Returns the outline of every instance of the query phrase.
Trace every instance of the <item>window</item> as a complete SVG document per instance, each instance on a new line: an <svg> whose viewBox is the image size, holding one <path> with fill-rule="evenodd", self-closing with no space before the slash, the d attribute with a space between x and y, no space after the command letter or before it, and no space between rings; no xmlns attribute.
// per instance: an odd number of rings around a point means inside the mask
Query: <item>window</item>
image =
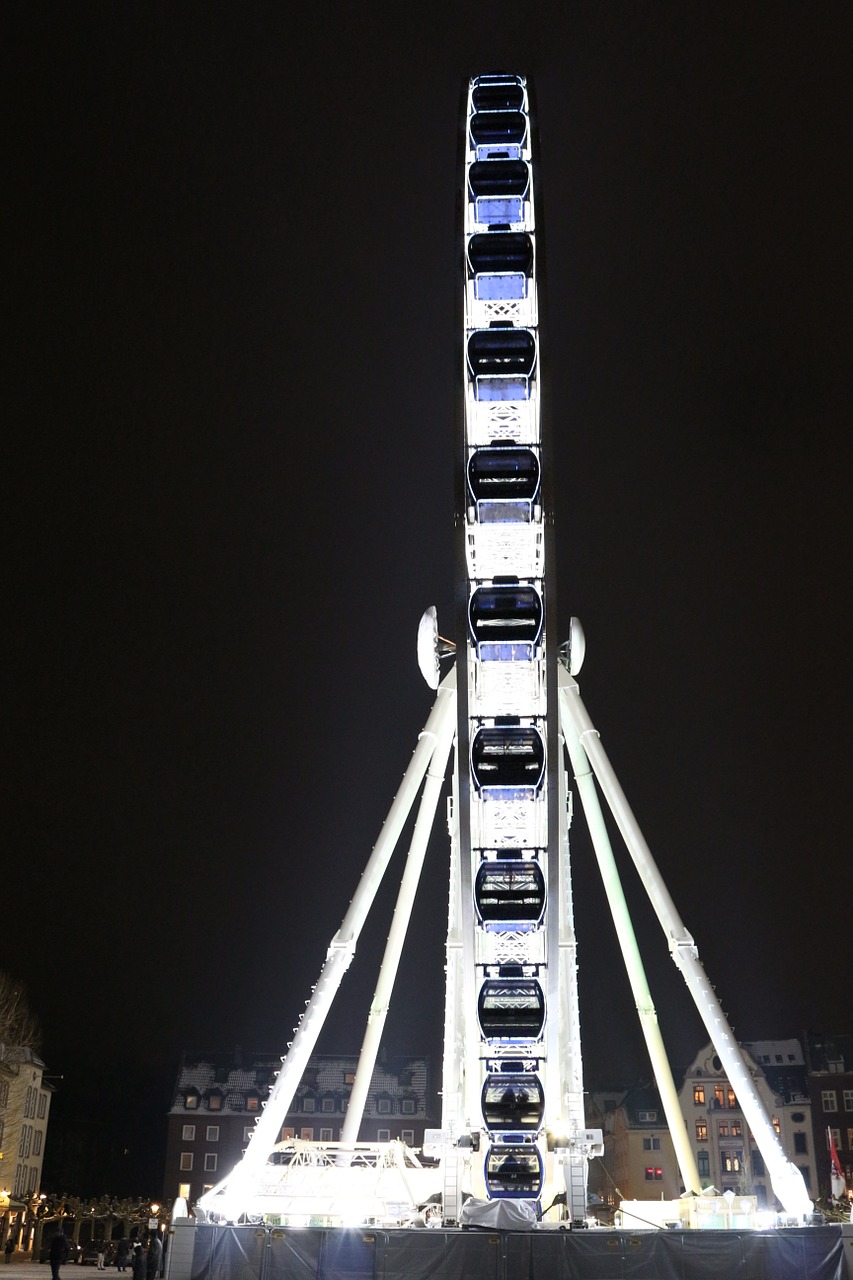
<svg viewBox="0 0 853 1280"><path fill-rule="evenodd" d="M762 1154L753 1148L751 1155L753 1176L765 1176L765 1166Z"/></svg>
<svg viewBox="0 0 853 1280"><path fill-rule="evenodd" d="M382 1142L386 1142L390 1141L390 1129L380 1128L377 1132L377 1141Z"/></svg>
<svg viewBox="0 0 853 1280"><path fill-rule="evenodd" d="M193 1152L181 1152L180 1157L180 1164L179 1166L181 1171L191 1171L193 1168Z"/></svg>
<svg viewBox="0 0 853 1280"><path fill-rule="evenodd" d="M42 1130L36 1130L34 1134L33 1151L33 1155L37 1156L41 1154L42 1140Z"/></svg>
<svg viewBox="0 0 853 1280"><path fill-rule="evenodd" d="M843 1090L843 1109L847 1112L853 1112L853 1090Z"/></svg>
<svg viewBox="0 0 853 1280"><path fill-rule="evenodd" d="M220 1128L218 1125L208 1125L206 1128L206 1140L209 1142L219 1142Z"/></svg>
<svg viewBox="0 0 853 1280"><path fill-rule="evenodd" d="M185 1097L184 1103L185 1105L185 1109L198 1109L199 1103L199 1096L197 1092L190 1092Z"/></svg>
<svg viewBox="0 0 853 1280"><path fill-rule="evenodd" d="M190 1183L179 1183L178 1196L188 1201L190 1197Z"/></svg>
<svg viewBox="0 0 853 1280"><path fill-rule="evenodd" d="M390 1114L392 1109L391 1099L386 1097L379 1097L377 1104L377 1110L379 1114Z"/></svg>
<svg viewBox="0 0 853 1280"><path fill-rule="evenodd" d="M321 1107L322 1111L327 1113L334 1112L335 1106L334 1098L330 1097L323 1097Z"/></svg>
<svg viewBox="0 0 853 1280"><path fill-rule="evenodd" d="M414 1131L410 1129L403 1129L401 1133L401 1138L403 1142L410 1146L414 1145Z"/></svg>
<svg viewBox="0 0 853 1280"><path fill-rule="evenodd" d="M302 1110L305 1112L314 1112L316 1107L316 1100L314 1096L310 1094L303 1095L302 1106Z"/></svg>
<svg viewBox="0 0 853 1280"><path fill-rule="evenodd" d="M662 1179L663 1175L662 1172L662 1168L656 1167L646 1167L645 1172L645 1179L657 1181Z"/></svg>
<svg viewBox="0 0 853 1280"><path fill-rule="evenodd" d="M38 1119L45 1119L46 1111L47 1095L43 1092L39 1094L38 1107ZM853 1105L849 1109L853 1110Z"/></svg>
<svg viewBox="0 0 853 1280"><path fill-rule="evenodd" d="M295 1138L295 1129L290 1126L283 1126L280 1135L280 1141L286 1141ZM246 1129L247 1141L253 1130L252 1128Z"/></svg>
<svg viewBox="0 0 853 1280"><path fill-rule="evenodd" d="M4 1130L4 1121L0 1117L0 1149L2 1149L2 1145Z"/></svg>
<svg viewBox="0 0 853 1280"><path fill-rule="evenodd" d="M736 1109L738 1105L734 1090L729 1086L726 1093L727 1105L729 1109Z"/></svg>
<svg viewBox="0 0 853 1280"><path fill-rule="evenodd" d="M741 1172L743 1165L743 1158L741 1150L731 1149L726 1149L721 1152L721 1165L723 1173L737 1173Z"/></svg>
<svg viewBox="0 0 853 1280"><path fill-rule="evenodd" d="M332 1141L333 1130L330 1128L320 1128L320 1141Z"/></svg>
<svg viewBox="0 0 853 1280"><path fill-rule="evenodd" d="M182 1128L182 1141L194 1141L196 1136L196 1126L192 1124L185 1124Z"/></svg>
<svg viewBox="0 0 853 1280"><path fill-rule="evenodd" d="M729 1126L728 1122L719 1122L717 1128L718 1137L729 1137Z"/></svg>
<svg viewBox="0 0 853 1280"><path fill-rule="evenodd" d="M847 1147L853 1151L853 1128L847 1128ZM2 1131L0 1131L0 1141L2 1141Z"/></svg>
<svg viewBox="0 0 853 1280"><path fill-rule="evenodd" d="M208 1098L208 1109L212 1111L217 1111L222 1109L223 1098L221 1093L217 1092L212 1092Z"/></svg>
<svg viewBox="0 0 853 1280"><path fill-rule="evenodd" d="M218 1158L216 1153L205 1153L204 1160L204 1172L215 1172L217 1168L217 1160Z"/></svg>
<svg viewBox="0 0 853 1280"><path fill-rule="evenodd" d="M831 1128L830 1131L833 1143L834 1143L837 1151L841 1146L840 1129L835 1128Z"/></svg>
<svg viewBox="0 0 853 1280"><path fill-rule="evenodd" d="M638 1118L641 1123L657 1123L657 1110L642 1110L638 1112Z"/></svg>
<svg viewBox="0 0 853 1280"><path fill-rule="evenodd" d="M825 1112L832 1112L837 1111L837 1094L835 1090L822 1090L821 1097L822 1110Z"/></svg>
<svg viewBox="0 0 853 1280"><path fill-rule="evenodd" d="M8 1081L0 1081L0 1106L5 1107L8 1103L9 1086Z"/></svg>
<svg viewBox="0 0 853 1280"><path fill-rule="evenodd" d="M694 1085L693 1090L693 1101L695 1106L705 1106L705 1090L704 1085Z"/></svg>
<svg viewBox="0 0 853 1280"><path fill-rule="evenodd" d="M260 1097L256 1094L249 1094L246 1098L246 1109L250 1112L256 1112L260 1110Z"/></svg>
<svg viewBox="0 0 853 1280"><path fill-rule="evenodd" d="M697 1151L697 1168L700 1178L710 1178L710 1160L708 1151Z"/></svg>
<svg viewBox="0 0 853 1280"><path fill-rule="evenodd" d="M781 1131L781 1126L780 1121L778 1116L774 1115L771 1120L772 1126L777 1135L780 1135Z"/></svg>
<svg viewBox="0 0 853 1280"><path fill-rule="evenodd" d="M403 1098L401 1102L401 1113L411 1115L415 1114L416 1108L415 1100L411 1098Z"/></svg>
<svg viewBox="0 0 853 1280"><path fill-rule="evenodd" d="M742 1122L739 1120L731 1120L731 1133L733 1137L742 1137L743 1135L742 1128L743 1130Z"/></svg>
<svg viewBox="0 0 853 1280"><path fill-rule="evenodd" d="M300 1139L306 1141L313 1141L313 1127L303 1127L300 1131Z"/></svg>
<svg viewBox="0 0 853 1280"><path fill-rule="evenodd" d="M643 1149L647 1151L660 1149L660 1137L643 1137Z"/></svg>
<svg viewBox="0 0 853 1280"><path fill-rule="evenodd" d="M717 1109L723 1109L725 1102L725 1091L722 1084L715 1085L714 1096L714 1107Z"/></svg>
<svg viewBox="0 0 853 1280"><path fill-rule="evenodd" d="M802 1131L795 1131L793 1135L794 1143L794 1150L795 1154L807 1154L807 1150L808 1152L806 1133Z"/></svg>
<svg viewBox="0 0 853 1280"><path fill-rule="evenodd" d="M345 1084L349 1085L353 1085L355 1081L355 1072L349 1072L344 1074L344 1080Z"/></svg>
<svg viewBox="0 0 853 1280"><path fill-rule="evenodd" d="M708 1137L708 1133L707 1122L704 1120L697 1120L695 1125L696 1133L696 1140L702 1142L707 1141Z"/></svg>

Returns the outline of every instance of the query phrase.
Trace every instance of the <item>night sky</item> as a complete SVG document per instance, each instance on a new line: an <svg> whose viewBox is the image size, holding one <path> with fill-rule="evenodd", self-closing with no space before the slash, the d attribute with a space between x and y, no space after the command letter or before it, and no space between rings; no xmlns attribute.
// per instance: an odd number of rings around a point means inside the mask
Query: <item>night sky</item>
<svg viewBox="0 0 853 1280"><path fill-rule="evenodd" d="M462 80L479 71L510 68L533 76L538 96L547 263L543 368L553 419L560 633L576 613L588 635L581 692L722 1003L742 1040L853 1028L847 953L850 919L850 388L851 348L849 10L784 2L737 5L532 4L315 7L307 17L282 4L6 4L0 18L11 100L5 159L5 752L0 966L23 979L44 1027L44 1056L70 1112L93 1072L135 1070L156 1134L182 1049L284 1051L432 706L414 655L418 617L435 603L443 631L453 630L455 331L457 128ZM582 819L572 833L587 1087L630 1081L649 1068ZM439 1072L448 849L443 822L433 838L387 1044L390 1051L430 1053ZM618 848L664 1035L682 1065L706 1039L629 863ZM396 888L388 886L343 987L324 1048L357 1051Z"/></svg>

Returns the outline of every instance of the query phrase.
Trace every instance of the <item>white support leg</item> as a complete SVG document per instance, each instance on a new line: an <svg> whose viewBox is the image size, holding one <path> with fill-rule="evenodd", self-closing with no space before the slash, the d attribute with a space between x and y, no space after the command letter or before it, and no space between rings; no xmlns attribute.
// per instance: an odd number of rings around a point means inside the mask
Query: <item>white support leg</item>
<svg viewBox="0 0 853 1280"><path fill-rule="evenodd" d="M580 696L577 682L563 670L560 676L566 714L595 773L667 939L672 958L682 974L765 1161L775 1193L788 1214L799 1217L809 1215L813 1209L801 1172L785 1155L735 1038L699 959L695 944L680 918L637 822Z"/></svg>
<svg viewBox="0 0 853 1280"><path fill-rule="evenodd" d="M444 719L435 726L436 741L429 767L391 926L369 1015L354 1082L341 1135L341 1143L345 1148L356 1143L386 1020L392 993L419 883L429 838L432 830L438 801L445 776L455 728L455 699L446 698ZM345 1163L350 1159L344 1151L342 1158Z"/></svg>
<svg viewBox="0 0 853 1280"><path fill-rule="evenodd" d="M635 1003L674 1148L685 1190L700 1193L701 1187L694 1151L691 1146L643 965L588 758L581 746L566 707L566 691L560 687L561 722L578 791L582 804Z"/></svg>
<svg viewBox="0 0 853 1280"><path fill-rule="evenodd" d="M340 928L330 943L325 962L264 1108L241 1161L226 1178L201 1197L198 1203L202 1210L235 1222L251 1201L253 1190L277 1141L291 1103L344 975L352 960L361 930L434 753L439 732L448 714L452 719L455 703L456 669L451 669L440 688L411 760Z"/></svg>

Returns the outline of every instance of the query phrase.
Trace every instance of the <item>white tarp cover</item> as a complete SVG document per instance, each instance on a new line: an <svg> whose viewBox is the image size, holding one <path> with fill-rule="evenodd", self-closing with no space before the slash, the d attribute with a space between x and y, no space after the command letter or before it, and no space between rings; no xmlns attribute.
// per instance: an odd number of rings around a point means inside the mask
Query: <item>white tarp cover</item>
<svg viewBox="0 0 853 1280"><path fill-rule="evenodd" d="M529 1230L536 1226L536 1214L534 1206L530 1201L498 1198L486 1201L471 1197L464 1202L461 1215L463 1226L473 1226L503 1230Z"/></svg>
<svg viewBox="0 0 853 1280"><path fill-rule="evenodd" d="M739 1280L845 1280L842 1228L835 1225L770 1231L696 1231L548 1230L506 1231L494 1229L296 1229L255 1226L232 1227L201 1224L194 1228L178 1223L177 1231L195 1230L192 1252L176 1244L173 1268L166 1258L166 1280L592 1280L716 1280L720 1277L735 1277Z"/></svg>

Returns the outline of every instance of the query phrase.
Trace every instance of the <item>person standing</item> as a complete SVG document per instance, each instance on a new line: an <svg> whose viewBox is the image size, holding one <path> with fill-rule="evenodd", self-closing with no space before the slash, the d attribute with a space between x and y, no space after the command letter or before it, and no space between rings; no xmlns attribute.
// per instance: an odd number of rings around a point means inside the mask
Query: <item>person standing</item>
<svg viewBox="0 0 853 1280"><path fill-rule="evenodd" d="M118 1244L116 1258L116 1264L118 1272L123 1272L127 1270L128 1257L130 1250L128 1239L122 1236Z"/></svg>
<svg viewBox="0 0 853 1280"><path fill-rule="evenodd" d="M162 1257L162 1242L158 1233L151 1236L149 1240L147 1259L146 1280L156 1280L160 1273Z"/></svg>
<svg viewBox="0 0 853 1280"><path fill-rule="evenodd" d="M15 1249L15 1241L13 1236L10 1232L4 1248L5 1257L5 1261L7 1264L11 1264L12 1255Z"/></svg>
<svg viewBox="0 0 853 1280"><path fill-rule="evenodd" d="M61 1265L68 1260L69 1252L68 1240L61 1229L53 1235L50 1243L49 1258L52 1280L60 1280L59 1271Z"/></svg>
<svg viewBox="0 0 853 1280"><path fill-rule="evenodd" d="M133 1248L132 1271L133 1280L146 1280L146 1258L142 1243L136 1242Z"/></svg>

